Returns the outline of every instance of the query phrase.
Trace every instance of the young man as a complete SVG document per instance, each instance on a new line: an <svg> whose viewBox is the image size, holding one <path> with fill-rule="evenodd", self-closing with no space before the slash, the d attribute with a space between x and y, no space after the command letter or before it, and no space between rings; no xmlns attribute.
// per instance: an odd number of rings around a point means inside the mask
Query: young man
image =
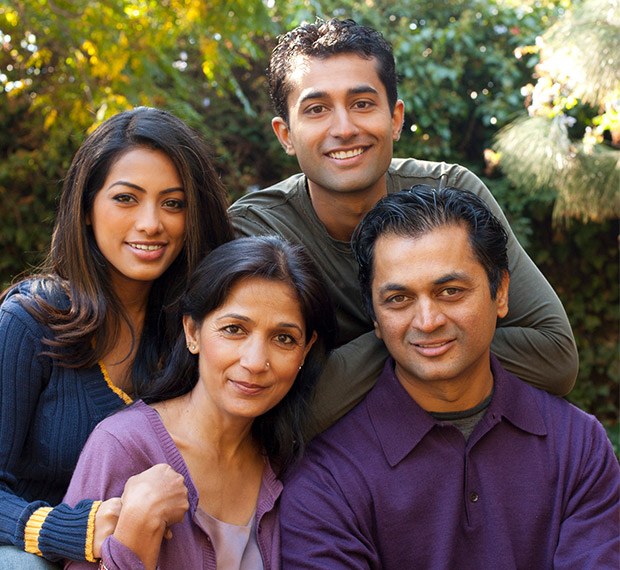
<svg viewBox="0 0 620 570"><path fill-rule="evenodd" d="M404 118L404 104L397 96L395 64L391 48L378 31L347 21L332 20L298 27L281 37L272 55L269 72L271 94L277 113L271 124L286 153L297 157L302 172L265 190L246 195L231 206L230 213L239 235L279 234L291 241L304 244L322 271L337 306L341 345L358 338L357 345L349 352L350 370L357 378L345 387L338 381L322 383L318 397L319 414L328 419L347 410L369 390L378 370L369 356L377 354L373 335L357 338L373 328L364 310L357 279L357 265L348 243L355 226L382 196L423 182L434 187L459 186L482 197L508 231L512 276L510 311L495 334L493 347L502 364L525 380L556 394L566 394L573 386L578 368L577 352L567 316L554 291L518 243L492 194L473 173L457 165L408 159L392 159L393 142L399 138Z"/></svg>
<svg viewBox="0 0 620 570"><path fill-rule="evenodd" d="M375 387L356 408L311 443L301 465L287 478L281 504L283 568L375 569L590 568L600 570L620 567L620 469L605 431L596 419L563 400L526 384L505 370L490 351L497 320L508 314L509 273L505 231L482 201L468 191L417 186L410 192L393 193L379 202L360 224L352 241L359 264L361 289L378 336L383 339L391 356Z"/></svg>

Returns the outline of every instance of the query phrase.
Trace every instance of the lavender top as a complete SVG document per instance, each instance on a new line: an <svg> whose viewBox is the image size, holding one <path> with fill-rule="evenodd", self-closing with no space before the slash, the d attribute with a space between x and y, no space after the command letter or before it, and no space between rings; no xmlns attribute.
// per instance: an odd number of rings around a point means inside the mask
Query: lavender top
<svg viewBox="0 0 620 570"><path fill-rule="evenodd" d="M87 497L105 499L121 495L126 481L131 476L141 472L158 463L166 463L185 477L190 507L182 522L172 526L173 538L162 542L158 565L161 570L184 568L195 568L216 569L216 557L212 539L197 516L198 494L183 458L155 410L139 400L133 406L106 419L97 426L84 447L65 498L66 503L72 504ZM277 570L280 566L280 547L277 502L283 486L267 462L258 498L255 520L258 545L265 570ZM143 565L133 552L111 537L104 541L102 559L108 570L141 569ZM64 567L73 570L97 568L96 564L84 562L68 562Z"/></svg>

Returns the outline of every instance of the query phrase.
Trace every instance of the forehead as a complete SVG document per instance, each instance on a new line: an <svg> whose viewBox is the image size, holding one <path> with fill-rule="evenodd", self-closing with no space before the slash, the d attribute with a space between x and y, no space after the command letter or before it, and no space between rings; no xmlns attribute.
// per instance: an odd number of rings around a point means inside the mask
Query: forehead
<svg viewBox="0 0 620 570"><path fill-rule="evenodd" d="M303 320L301 303L296 292L290 283L275 279L269 279L261 277L247 277L239 280L231 287L222 304L212 312L216 315L231 311L232 309L239 310L248 315L269 315L277 319L284 315L297 320Z"/></svg>
<svg viewBox="0 0 620 570"><path fill-rule="evenodd" d="M484 277L486 275L483 267L477 259L471 246L467 230L460 225L450 225L434 229L418 237L404 236L391 233L381 235L375 243L373 261L373 289L382 287L387 283L400 283L404 285L416 286L435 282L451 274L465 274Z"/></svg>
<svg viewBox="0 0 620 570"><path fill-rule="evenodd" d="M326 58L321 58L298 55L293 60L286 80L291 89L289 96L291 103L313 91L328 95L358 89L362 86L366 85L385 97L388 97L378 74L378 62L375 57L365 58L352 53L334 55Z"/></svg>

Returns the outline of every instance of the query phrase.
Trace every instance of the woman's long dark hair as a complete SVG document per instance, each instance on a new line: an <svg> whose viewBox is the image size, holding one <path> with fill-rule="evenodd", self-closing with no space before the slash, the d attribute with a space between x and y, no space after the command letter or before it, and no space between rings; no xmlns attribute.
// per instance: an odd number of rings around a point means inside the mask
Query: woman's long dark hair
<svg viewBox="0 0 620 570"><path fill-rule="evenodd" d="M241 238L221 246L211 252L199 266L189 282L187 290L180 302L181 315L191 317L199 326L206 316L225 303L231 289L243 279L255 277L288 283L296 293L306 329L306 342L310 340L313 332L317 332L317 339L305 359L304 364L290 390L280 403L254 421L252 429L256 440L275 464L284 468L302 454L304 442L303 432L309 419L309 406L318 377L328 352L333 346L336 330L336 323L331 299L317 268L301 246L291 244L275 236ZM145 389L142 397L148 404L177 397L191 391L198 381L198 356L187 351L185 335L181 334L177 340L165 368Z"/></svg>
<svg viewBox="0 0 620 570"><path fill-rule="evenodd" d="M116 115L104 122L86 139L77 152L68 171L61 195L49 253L37 276L46 278L48 295L36 295L27 308L52 331L53 338L43 340L49 349L46 353L63 366L80 368L94 365L111 349L122 321L129 322L110 283L108 264L98 247L86 219L112 165L125 153L137 147L163 151L175 165L181 179L186 199L186 232L183 250L163 275L154 282L150 292L145 319L132 371L133 390L137 395L159 366L163 353L167 350L182 328L173 309L184 289L188 279L200 260L211 250L235 237L226 212L227 204L226 193L214 168L211 150L197 133L170 113L152 108L140 107ZM65 297L65 302L57 304L58 297Z"/></svg>

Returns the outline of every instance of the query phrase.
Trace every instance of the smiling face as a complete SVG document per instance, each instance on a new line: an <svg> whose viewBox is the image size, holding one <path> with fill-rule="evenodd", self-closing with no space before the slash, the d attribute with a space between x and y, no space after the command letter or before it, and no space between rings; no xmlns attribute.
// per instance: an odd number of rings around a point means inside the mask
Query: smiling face
<svg viewBox="0 0 620 570"><path fill-rule="evenodd" d="M487 274L473 253L465 227L451 225L435 229L417 238L386 234L379 237L375 244L372 285L372 301L376 316L375 328L396 362L395 369L399 381L422 408L433 411L459 411L475 406L487 396L493 386L490 365L490 346L495 331L497 318L505 316L508 309L508 276L504 277L496 295L492 300Z"/></svg>
<svg viewBox="0 0 620 570"><path fill-rule="evenodd" d="M362 192L376 195L376 200L386 193L385 174L392 158L393 143L400 135L404 113L402 100L397 102L393 114L390 109L385 88L376 72L376 59L365 59L355 54L339 54L326 59L310 58L300 56L287 80L292 88L288 97L289 119L288 124L278 116L272 121L274 131L287 153L297 157L300 167L307 177L311 195L321 194Z"/></svg>
<svg viewBox="0 0 620 570"><path fill-rule="evenodd" d="M263 414L278 404L289 391L306 356L316 337L315 333L307 343L305 326L298 299L290 285L284 282L255 277L241 279L231 290L224 303L206 316L200 325L187 316L183 319L186 338L192 352L199 354L199 380L193 391L203 395L207 409L204 413L211 413L218 417L230 417L251 420Z"/></svg>
<svg viewBox="0 0 620 570"><path fill-rule="evenodd" d="M125 152L111 167L103 185L96 195L87 222L91 225L97 245L109 264L113 286L119 291L131 284L150 284L164 273L182 250L185 236L185 195L180 177L172 161L161 151L138 147Z"/></svg>

